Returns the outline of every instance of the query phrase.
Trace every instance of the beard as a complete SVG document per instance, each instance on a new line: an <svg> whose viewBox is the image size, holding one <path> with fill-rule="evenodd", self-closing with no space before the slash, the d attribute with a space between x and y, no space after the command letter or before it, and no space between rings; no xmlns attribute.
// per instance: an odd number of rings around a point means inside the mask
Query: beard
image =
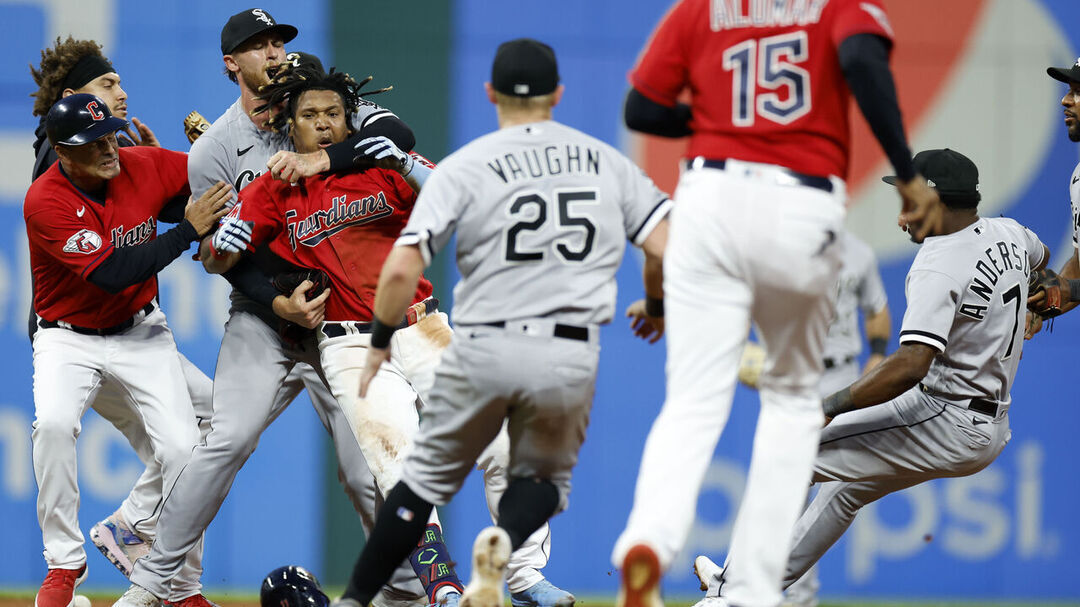
<svg viewBox="0 0 1080 607"><path fill-rule="evenodd" d="M256 70L241 70L240 75L248 89L254 92L258 93L260 88L270 82L270 78L267 73L265 68L260 68Z"/></svg>
<svg viewBox="0 0 1080 607"><path fill-rule="evenodd" d="M1074 142L1080 142L1080 122L1074 122L1074 124L1068 127L1067 131L1069 139Z"/></svg>

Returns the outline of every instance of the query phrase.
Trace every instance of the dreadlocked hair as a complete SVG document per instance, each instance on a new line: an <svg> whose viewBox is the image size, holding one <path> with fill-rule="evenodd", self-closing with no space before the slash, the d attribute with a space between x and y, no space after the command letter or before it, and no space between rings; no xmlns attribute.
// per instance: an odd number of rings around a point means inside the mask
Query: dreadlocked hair
<svg viewBox="0 0 1080 607"><path fill-rule="evenodd" d="M330 90L338 93L341 97L350 124L362 97L386 92L392 90L392 85L377 90L360 92L361 88L373 79L371 75L357 83L349 74L331 68L329 74L308 65L293 66L287 63L275 73L270 83L260 87L256 99L262 103L250 112L255 115L268 111L272 108L278 108L267 124L274 130L279 132L284 131L295 116L295 102L303 92L310 90Z"/></svg>
<svg viewBox="0 0 1080 607"><path fill-rule="evenodd" d="M51 107L60 97L63 90L63 83L69 72L85 55L98 55L103 57L101 44L92 40L77 40L69 35L65 41L58 36L53 47L41 50L41 61L38 70L31 63L30 70L33 78L39 89L30 95L35 98L33 116L45 116Z"/></svg>

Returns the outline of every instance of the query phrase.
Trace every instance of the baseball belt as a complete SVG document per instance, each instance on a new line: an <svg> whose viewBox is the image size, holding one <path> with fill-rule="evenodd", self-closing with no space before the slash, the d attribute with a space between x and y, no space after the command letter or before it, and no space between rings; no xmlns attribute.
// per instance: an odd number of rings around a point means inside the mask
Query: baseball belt
<svg viewBox="0 0 1080 607"><path fill-rule="evenodd" d="M997 417L999 410L999 406L997 402L979 398L969 399L966 405L962 404L965 399L956 399L939 393L921 383L919 385L922 392L931 396L937 397L950 402L959 406L965 406L968 410L995 418Z"/></svg>
<svg viewBox="0 0 1080 607"><path fill-rule="evenodd" d="M824 367L827 369L831 369L838 366L843 365L849 364L855 360L855 356L850 355L842 359L826 358L823 361Z"/></svg>
<svg viewBox="0 0 1080 607"><path fill-rule="evenodd" d="M807 175L799 173L782 166L774 165L769 165L770 170L773 170L784 175L800 185L822 190L829 193L833 192L834 187L832 181L826 177ZM702 157L696 157L689 162L687 166L692 169L705 168L724 170L727 165L727 159L709 159Z"/></svg>
<svg viewBox="0 0 1080 607"><path fill-rule="evenodd" d="M138 322L154 311L156 303L152 301L141 308L135 315L121 323L107 328L89 328L73 325L64 321L51 321L43 319L39 317L37 323L39 327L43 329L50 328L63 328L84 335L109 336L122 332L132 327Z"/></svg>
<svg viewBox="0 0 1080 607"><path fill-rule="evenodd" d="M321 330L325 338L334 338L343 336L347 334L370 334L374 323L358 321L328 321L323 323ZM406 318L398 325L397 329L403 329L416 323L437 311L439 302L437 298L431 297L412 305L406 312Z"/></svg>
<svg viewBox="0 0 1080 607"><path fill-rule="evenodd" d="M555 323L553 327L552 336L580 341L589 341L589 329L585 327ZM497 322L482 323L482 326L495 327L495 328L506 329L507 323L504 321L495 321ZM523 332L527 331L527 325L520 325Z"/></svg>

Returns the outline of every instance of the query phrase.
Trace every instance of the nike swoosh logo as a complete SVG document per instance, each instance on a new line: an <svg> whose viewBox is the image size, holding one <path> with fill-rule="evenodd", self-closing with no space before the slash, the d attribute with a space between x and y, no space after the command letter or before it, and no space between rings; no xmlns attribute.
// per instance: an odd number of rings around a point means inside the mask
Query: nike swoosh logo
<svg viewBox="0 0 1080 607"><path fill-rule="evenodd" d="M1080 181L1080 177L1074 176L1071 183L1075 184L1076 183L1079 181Z"/></svg>
<svg viewBox="0 0 1080 607"><path fill-rule="evenodd" d="M237 155L238 157L242 156L252 149L254 147L253 145L242 150L238 148L237 151Z"/></svg>
<svg viewBox="0 0 1080 607"><path fill-rule="evenodd" d="M85 206L82 206L76 213L77 217L81 217L84 215L85 211Z"/></svg>
<svg viewBox="0 0 1080 607"><path fill-rule="evenodd" d="M978 425L985 424L989 423L985 420L980 420L976 418L973 417L972 420L973 425Z"/></svg>

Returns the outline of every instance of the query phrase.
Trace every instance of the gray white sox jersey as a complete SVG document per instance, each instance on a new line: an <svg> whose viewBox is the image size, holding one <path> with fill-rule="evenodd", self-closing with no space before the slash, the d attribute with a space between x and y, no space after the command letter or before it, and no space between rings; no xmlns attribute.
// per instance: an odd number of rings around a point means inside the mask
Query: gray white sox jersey
<svg viewBox="0 0 1080 607"><path fill-rule="evenodd" d="M907 307L900 334L900 343L924 343L940 351L922 383L933 393L957 399L984 398L1007 406L1010 401L1009 391L1019 362L1023 339L1028 274L1031 268L1043 262L1044 246L1035 234L1010 218L982 218L955 234L926 238L913 263L906 282Z"/></svg>
<svg viewBox="0 0 1080 607"><path fill-rule="evenodd" d="M282 150L295 151L294 147L287 133L259 130L246 114L239 98L191 146L188 160L189 182L193 196L198 197L226 174L235 191L240 190L267 170L266 162L277 152ZM353 128L358 131L364 126L385 117L394 116L392 112L375 104L361 101L352 121Z"/></svg>
<svg viewBox="0 0 1080 607"><path fill-rule="evenodd" d="M457 262L463 278L455 288L454 322L463 325L527 318L552 318L564 323L584 325L610 322L613 315L616 289L614 277L623 255L626 237L639 246L668 212L671 202L636 165L611 146L572 128L551 120L501 129L476 140L446 158L426 182L398 244L418 244L427 264L457 230Z"/></svg>
<svg viewBox="0 0 1080 607"><path fill-rule="evenodd" d="M1071 178L1069 188L1072 216L1072 240L1074 248L1080 248L1080 163L1074 169Z"/></svg>
<svg viewBox="0 0 1080 607"><path fill-rule="evenodd" d="M829 327L825 342L824 357L839 363L858 356L862 350L863 340L859 329L858 310L868 315L881 311L887 305L887 299L872 248L846 230L839 232L836 245L840 250L843 261L838 283L834 317Z"/></svg>

